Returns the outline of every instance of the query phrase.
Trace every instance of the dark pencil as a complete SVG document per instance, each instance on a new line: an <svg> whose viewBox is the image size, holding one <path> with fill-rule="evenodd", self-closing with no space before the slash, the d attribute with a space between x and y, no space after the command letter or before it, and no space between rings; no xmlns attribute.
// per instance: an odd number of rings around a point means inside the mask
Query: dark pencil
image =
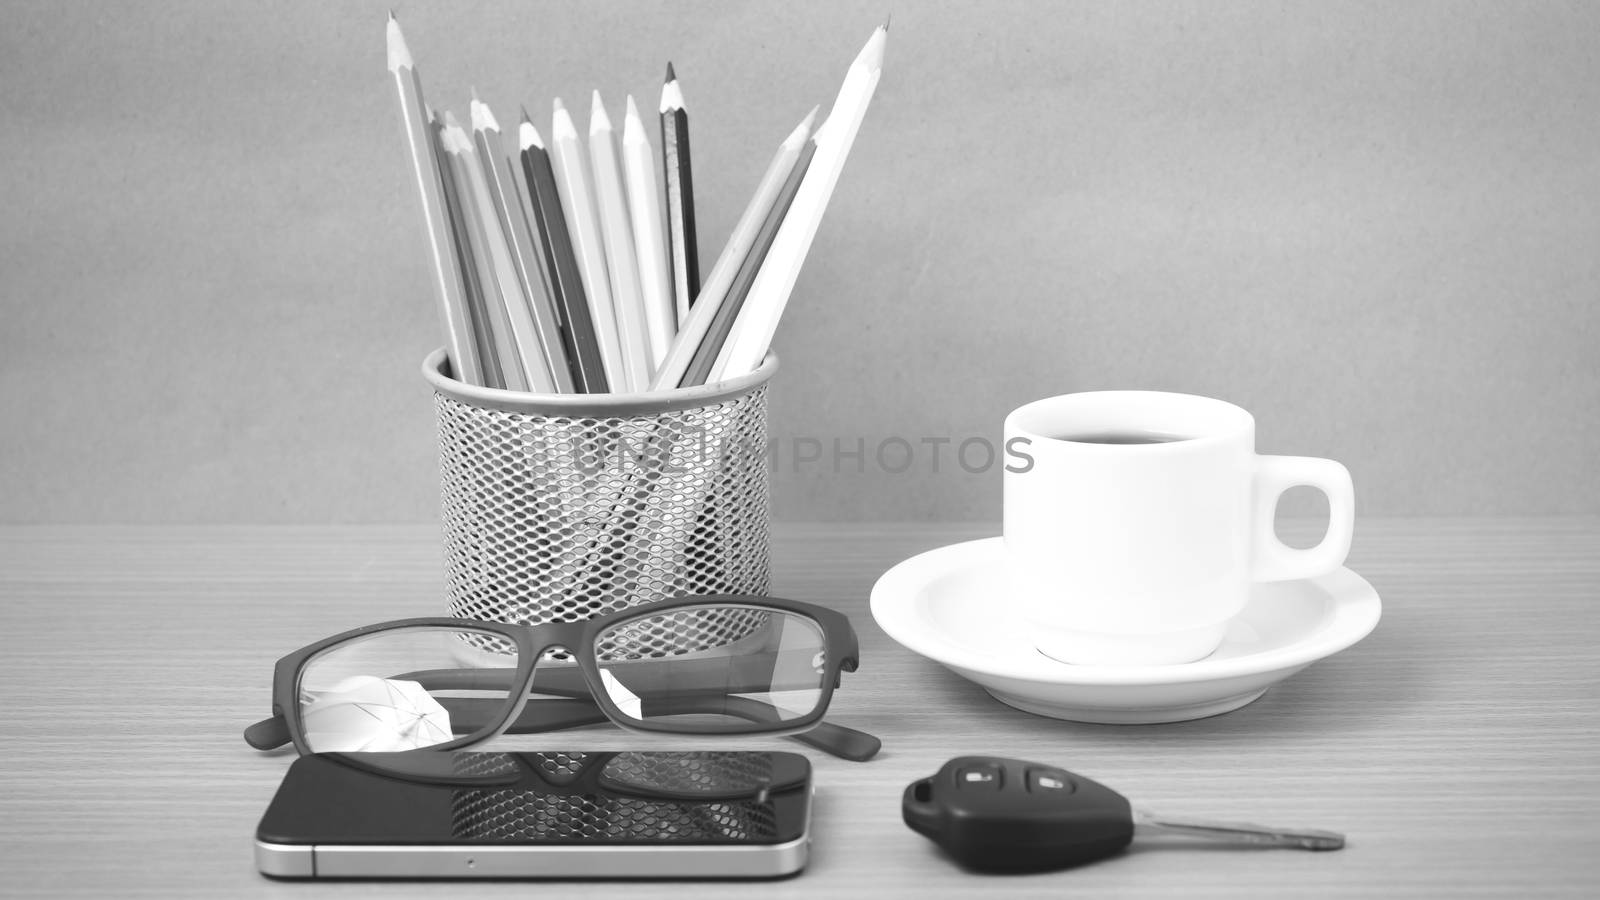
<svg viewBox="0 0 1600 900"><path fill-rule="evenodd" d="M817 148L815 140L808 140L783 186L728 290L726 298L719 309L680 383L684 387L702 385L706 382L735 323L740 310L797 193Z"/></svg>
<svg viewBox="0 0 1600 900"><path fill-rule="evenodd" d="M554 304L562 321L562 340L576 390L585 393L605 393L610 390L579 269L560 202L552 166L540 135L525 113L519 129L522 165L531 215L549 279Z"/></svg>
<svg viewBox="0 0 1600 900"><path fill-rule="evenodd" d="M677 319L680 326L701 289L694 206L688 117L673 66L669 61L660 107L663 163L670 247L669 252Z"/></svg>

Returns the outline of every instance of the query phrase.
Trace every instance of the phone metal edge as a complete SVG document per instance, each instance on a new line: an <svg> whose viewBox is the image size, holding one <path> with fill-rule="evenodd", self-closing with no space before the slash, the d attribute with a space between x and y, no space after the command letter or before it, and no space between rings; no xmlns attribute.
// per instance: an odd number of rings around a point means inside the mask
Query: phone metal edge
<svg viewBox="0 0 1600 900"><path fill-rule="evenodd" d="M554 845L414 845L282 845L256 841L256 861L262 874L285 878L595 878L722 878L777 877L801 871L809 859L809 827L799 838L780 844L752 845L618 845L596 846Z"/></svg>
<svg viewBox="0 0 1600 900"><path fill-rule="evenodd" d="M265 875L281 878L312 878L316 876L314 845L296 845L266 842L256 839L254 853L258 870Z"/></svg>
<svg viewBox="0 0 1600 900"><path fill-rule="evenodd" d="M259 872L270 877L298 879L315 878L641 878L776 878L800 872L807 864L817 789L807 758L808 780L801 835L782 844L626 845L585 846L571 845L486 845L479 847L452 845L329 845L272 843L256 838L254 853ZM571 865L595 853L610 854L603 862L617 864L599 873L587 865L568 870L550 866L553 857ZM687 866L709 853L722 855L718 862L738 861L739 865L711 872ZM502 863L524 863L533 860L537 867L522 870ZM396 859L417 864L416 870L395 868ZM498 865L479 867L475 863L480 856ZM382 865L361 869L361 864L382 861ZM658 868L642 867L664 861L670 865Z"/></svg>

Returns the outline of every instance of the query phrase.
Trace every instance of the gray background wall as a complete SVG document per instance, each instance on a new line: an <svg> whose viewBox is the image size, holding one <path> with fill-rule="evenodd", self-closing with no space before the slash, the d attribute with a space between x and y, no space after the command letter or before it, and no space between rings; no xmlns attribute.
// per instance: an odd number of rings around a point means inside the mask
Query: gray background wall
<svg viewBox="0 0 1600 900"><path fill-rule="evenodd" d="M886 75L779 334L777 514L786 519L996 519L999 475L962 472L945 446L937 474L925 438L997 437L1003 412L1039 395L1112 387L1175 389L1230 398L1258 414L1262 450L1338 457L1354 470L1363 514L1598 513L1600 222L1600 5L1576 3L1036 3L992 4L397 4L432 99L464 113L470 84L509 119L520 102L543 117L556 94L580 110L598 86L617 114L625 91L653 108L665 60L675 60L692 110L705 263L709 265L776 143L812 104L829 102L851 57L886 10L894 12ZM0 187L0 520L11 522L246 522L423 521L436 516L430 399L416 368L439 335L382 37L386 3L6 3L0 4ZM910 472L884 472L870 451L892 435L920 446ZM869 448L863 472L828 465L833 439ZM797 466L794 438L819 440L825 459Z"/></svg>

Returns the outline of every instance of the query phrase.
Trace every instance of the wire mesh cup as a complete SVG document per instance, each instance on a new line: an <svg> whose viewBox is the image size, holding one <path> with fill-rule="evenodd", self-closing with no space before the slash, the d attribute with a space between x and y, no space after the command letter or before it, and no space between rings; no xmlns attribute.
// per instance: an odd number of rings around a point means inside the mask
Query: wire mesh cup
<svg viewBox="0 0 1600 900"><path fill-rule="evenodd" d="M435 391L449 615L523 624L582 620L642 603L692 594L767 594L770 582L768 473L766 461L767 386L779 363L771 354L755 372L719 384L660 392L598 395L521 393L472 386L453 379L442 348L425 359L422 373ZM698 637L688 633L672 637L675 651L689 650ZM719 623L707 621L705 640L720 643Z"/></svg>

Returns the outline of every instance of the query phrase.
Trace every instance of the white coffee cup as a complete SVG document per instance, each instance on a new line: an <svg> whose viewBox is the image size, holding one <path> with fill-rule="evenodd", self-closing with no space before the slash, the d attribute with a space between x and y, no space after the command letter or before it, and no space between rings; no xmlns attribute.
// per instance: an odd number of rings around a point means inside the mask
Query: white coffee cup
<svg viewBox="0 0 1600 900"><path fill-rule="evenodd" d="M1246 410L1219 400L1176 393L1118 391L1070 394L1040 400L1015 409L1005 420L1004 537L1012 591L1041 653L1063 662L1094 665L1151 665L1190 662L1207 656L1220 646L1228 621L1245 607L1253 583L1314 577L1341 567L1350 547L1354 514L1353 486L1345 466L1328 459L1256 455L1254 419ZM1329 524L1323 541L1309 549L1289 549L1273 532L1277 500L1287 488L1303 485L1319 488L1329 497ZM1161 442L1107 443L1117 437L1167 438Z"/></svg>

